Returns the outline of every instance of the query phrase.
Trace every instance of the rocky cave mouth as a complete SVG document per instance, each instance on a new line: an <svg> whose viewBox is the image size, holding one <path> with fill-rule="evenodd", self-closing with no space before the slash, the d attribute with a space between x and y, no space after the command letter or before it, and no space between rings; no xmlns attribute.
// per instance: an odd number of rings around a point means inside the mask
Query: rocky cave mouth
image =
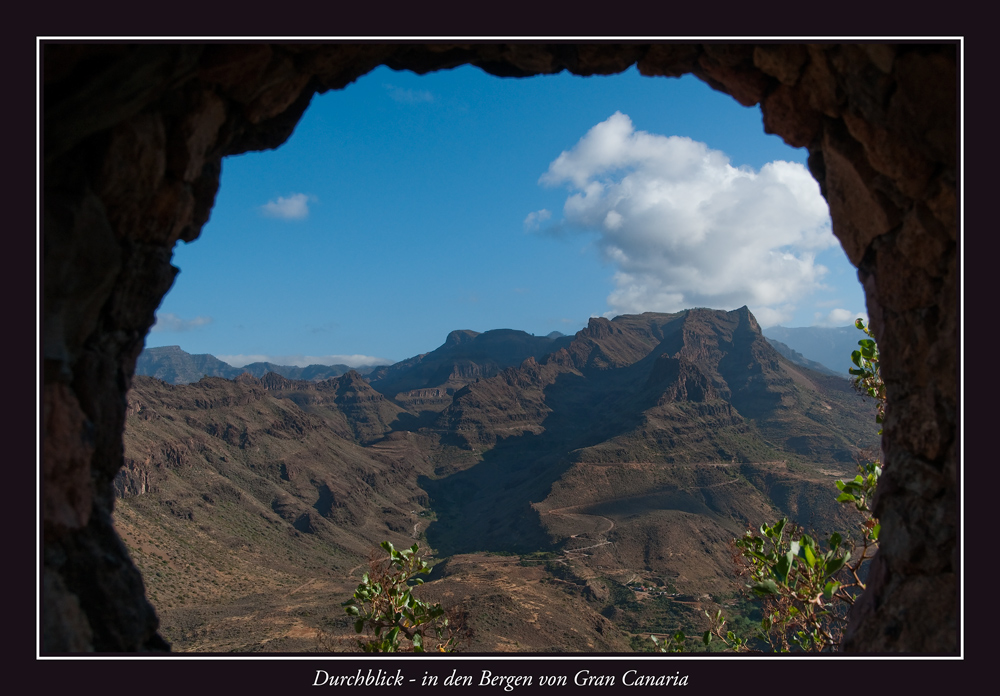
<svg viewBox="0 0 1000 696"><path fill-rule="evenodd" d="M956 44L695 44L418 46L414 45L84 45L44 43L44 132L43 499L44 553L42 652L163 650L154 612L142 594L142 582L110 524L111 483L120 465L124 396L156 308L173 279L169 252L178 239L194 241L209 216L225 155L277 146L288 137L315 92L340 88L380 64L421 73L470 63L498 76L523 76L567 69L577 74L616 73L635 63L648 77L692 73L746 105L762 104L765 129L810 152L809 165L829 203L835 231L864 284L872 324L883 350L890 405L884 444L889 475L877 502L886 542L871 586L853 615L847 650L954 653L958 648L955 549L957 523L957 363Z"/></svg>

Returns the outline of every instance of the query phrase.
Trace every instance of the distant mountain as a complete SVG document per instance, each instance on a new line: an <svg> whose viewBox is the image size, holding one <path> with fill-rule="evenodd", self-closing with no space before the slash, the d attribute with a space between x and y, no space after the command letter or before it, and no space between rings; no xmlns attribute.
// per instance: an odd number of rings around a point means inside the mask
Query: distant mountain
<svg viewBox="0 0 1000 696"><path fill-rule="evenodd" d="M782 342L772 338L765 337L770 344L784 357L794 363L803 366L821 373L836 376L844 376L841 374L829 369L820 363L808 359L800 353Z"/></svg>
<svg viewBox="0 0 1000 696"><path fill-rule="evenodd" d="M136 375L151 376L172 384L184 384L195 382L206 376L231 379L241 374L234 367L208 354L188 354L178 346L144 348L137 361L136 368Z"/></svg>
<svg viewBox="0 0 1000 696"><path fill-rule="evenodd" d="M343 364L326 365L314 364L303 367L278 365L270 362L255 362L235 369L241 373L248 373L259 379L269 373L275 373L292 380L321 381L342 376L353 370L359 374L364 375L374 370L373 366L365 366L353 368Z"/></svg>
<svg viewBox="0 0 1000 696"><path fill-rule="evenodd" d="M195 382L206 376L233 379L245 372L259 378L270 372L292 379L319 381L338 377L353 369L360 374L366 374L372 371L373 367L352 368L346 365L311 365L304 367L278 365L267 362L252 363L241 367L235 367L209 354L189 354L177 346L145 348L137 359L136 375L155 377L171 384L187 384Z"/></svg>
<svg viewBox="0 0 1000 696"><path fill-rule="evenodd" d="M506 368L519 366L527 358L540 358L571 342L572 338L556 332L542 338L517 330L499 329L480 333L469 330L451 331L443 345L429 353L419 355L392 365L375 368L368 376L373 388L415 412L437 412L448 406L454 393L471 382L495 376Z"/></svg>
<svg viewBox="0 0 1000 696"><path fill-rule="evenodd" d="M763 336L779 341L809 360L817 362L836 373L846 376L852 364L850 358L851 353L858 348L858 341L866 337L854 325L842 327L802 327L790 328L778 326L763 330Z"/></svg>

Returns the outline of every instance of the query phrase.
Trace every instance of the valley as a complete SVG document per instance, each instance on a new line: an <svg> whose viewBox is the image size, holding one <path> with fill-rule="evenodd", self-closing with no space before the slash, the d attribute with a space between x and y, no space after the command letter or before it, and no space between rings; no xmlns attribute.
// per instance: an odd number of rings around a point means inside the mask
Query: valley
<svg viewBox="0 0 1000 696"><path fill-rule="evenodd" d="M852 390L847 379L794 363L771 347L748 309L596 318L574 336L537 337L517 331L453 331L440 348L394 365L314 379L291 379L272 372L173 384L137 374L128 397L124 466L116 481L115 524L141 571L165 637L177 652L306 652L357 649L341 603L351 595L380 540L407 547L416 540L435 566L420 594L462 614L470 632L461 649L471 652L628 652L642 648L645 634L699 627L703 609L741 606L729 542L748 527L785 516L822 532L851 527L851 510L834 502L834 480L854 473L854 451L877 443L874 406ZM173 353L174 374L186 374L181 355Z"/></svg>

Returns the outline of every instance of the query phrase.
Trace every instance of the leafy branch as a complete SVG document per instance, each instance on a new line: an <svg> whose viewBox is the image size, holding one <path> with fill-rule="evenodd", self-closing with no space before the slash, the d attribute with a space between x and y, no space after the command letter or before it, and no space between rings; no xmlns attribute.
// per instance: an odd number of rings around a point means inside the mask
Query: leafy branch
<svg viewBox="0 0 1000 696"><path fill-rule="evenodd" d="M858 318L855 322L855 326L870 338L859 340L859 349L852 352L851 359L855 366L849 369L849 373L855 377L853 383L856 389L862 393L875 399L877 411L876 421L880 426L884 423L886 397L885 386L880 373L880 355L874 336L869 327L866 327L862 319ZM880 427L879 435L883 433Z"/></svg>
<svg viewBox="0 0 1000 696"><path fill-rule="evenodd" d="M428 631L432 631L436 649L441 652L454 652L458 639L458 633L440 604L430 604L413 596L411 582L417 586L424 581L418 576L430 573L429 565L420 558L418 543L399 552L389 541L383 541L381 547L390 554L388 559L370 558L369 571L363 577L352 598L343 603L347 615L355 617L354 630L359 634L367 628L370 633L368 641L357 641L364 652L399 652L407 649L406 640L413 652L424 652L428 647Z"/></svg>

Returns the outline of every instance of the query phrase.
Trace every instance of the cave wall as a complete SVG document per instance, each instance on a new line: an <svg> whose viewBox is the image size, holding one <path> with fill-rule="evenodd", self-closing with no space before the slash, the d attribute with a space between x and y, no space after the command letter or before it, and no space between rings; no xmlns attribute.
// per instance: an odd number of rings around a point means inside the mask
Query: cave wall
<svg viewBox="0 0 1000 696"><path fill-rule="evenodd" d="M957 44L473 44L469 45L345 44L81 44L50 42L42 44L43 114L43 339L42 510L43 538L42 652L167 650L139 574L112 526L113 480L122 463L125 396L156 309L174 279L171 251L177 240L196 240L212 209L224 155L277 147L288 138L314 93L340 88L379 65L422 73L470 63L503 78L569 71L582 75L619 73L634 64L653 79L692 73L747 106L761 104L765 130L809 151L809 166L830 206L834 231L863 282L871 324L880 345L889 406L883 436L885 471L874 506L882 525L882 547L867 591L852 611L846 651L955 653L958 649L957 542L958 275L957 264Z"/></svg>

